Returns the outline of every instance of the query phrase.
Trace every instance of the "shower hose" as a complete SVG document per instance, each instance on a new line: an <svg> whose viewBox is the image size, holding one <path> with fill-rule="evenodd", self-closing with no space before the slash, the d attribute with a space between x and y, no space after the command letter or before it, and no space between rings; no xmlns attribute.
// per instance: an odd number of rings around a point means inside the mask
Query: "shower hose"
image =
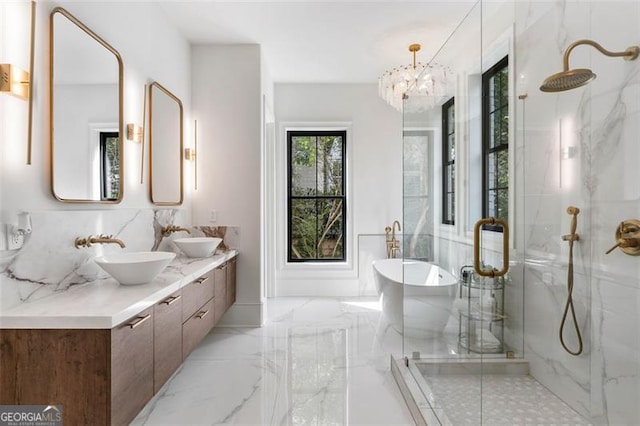
<svg viewBox="0 0 640 426"><path fill-rule="evenodd" d="M574 242L580 239L576 233L577 221L577 215L580 211L578 208L571 206L567 208L567 213L573 216L571 223L571 234L563 236L563 240L568 241L569 243L569 256L567 282L567 297L559 332L559 336L561 344L566 351L570 354L576 356L580 355L583 350L583 343L581 333L578 324L572 297L574 282L573 249ZM575 351L571 350L565 343L563 333L569 311L570 310L578 341L578 349Z"/></svg>

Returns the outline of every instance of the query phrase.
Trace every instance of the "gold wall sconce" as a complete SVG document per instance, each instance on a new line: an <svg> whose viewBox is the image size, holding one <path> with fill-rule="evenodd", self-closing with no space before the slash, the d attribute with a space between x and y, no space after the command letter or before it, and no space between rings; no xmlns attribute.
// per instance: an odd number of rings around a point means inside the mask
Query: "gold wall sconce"
<svg viewBox="0 0 640 426"><path fill-rule="evenodd" d="M198 182L197 184L198 179L197 156L197 142L198 138L197 131L197 120L194 120L194 148L185 148L184 152L184 156L185 160L193 162L194 166L194 189L197 190L198 188Z"/></svg>
<svg viewBox="0 0 640 426"><path fill-rule="evenodd" d="M144 130L143 127L136 125L132 123L126 124L126 136L127 140L132 141L138 143L142 142L144 134Z"/></svg>
<svg viewBox="0 0 640 426"><path fill-rule="evenodd" d="M0 64L0 91L24 100L28 100L30 91L30 73L11 64Z"/></svg>

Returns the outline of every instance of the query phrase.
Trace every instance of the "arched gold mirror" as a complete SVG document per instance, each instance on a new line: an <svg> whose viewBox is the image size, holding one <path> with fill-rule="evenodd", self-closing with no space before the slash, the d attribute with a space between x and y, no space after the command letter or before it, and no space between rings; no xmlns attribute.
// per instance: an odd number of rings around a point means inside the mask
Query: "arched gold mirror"
<svg viewBox="0 0 640 426"><path fill-rule="evenodd" d="M55 7L50 16L50 106L51 182L53 194L59 201L81 203L119 203L123 196L123 62L118 52L99 36L63 8Z"/></svg>
<svg viewBox="0 0 640 426"><path fill-rule="evenodd" d="M158 205L181 205L183 201L183 108L181 100L156 81L150 84L149 95L149 115L150 195L152 203Z"/></svg>

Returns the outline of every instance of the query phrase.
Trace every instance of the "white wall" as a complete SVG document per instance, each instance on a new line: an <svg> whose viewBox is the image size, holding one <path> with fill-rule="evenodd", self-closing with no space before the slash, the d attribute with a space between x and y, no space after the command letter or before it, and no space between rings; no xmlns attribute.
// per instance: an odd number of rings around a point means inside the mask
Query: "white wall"
<svg viewBox="0 0 640 426"><path fill-rule="evenodd" d="M384 228L395 220L402 220L402 115L379 98L376 84L276 84L275 94L276 136L277 145L274 162L268 161L272 168L276 186L273 191L276 219L274 235L277 239L277 249L275 267L275 295L281 296L290 295L357 295L362 293L358 286L358 234L384 234ZM286 265L286 127L322 127L327 125L348 128L347 140L348 196L348 216L347 229L352 231L349 265L324 264L320 265L300 264Z"/></svg>
<svg viewBox="0 0 640 426"><path fill-rule="evenodd" d="M240 230L237 301L225 316L223 322L229 325L259 325L263 322L261 276L261 150L262 128L261 122L263 97L260 47L256 45L212 45L208 46L192 46L193 115L198 121L198 190L194 192L194 223L224 226L238 226ZM210 216L212 210L217 211L217 220L213 223Z"/></svg>
<svg viewBox="0 0 640 426"><path fill-rule="evenodd" d="M27 108L25 102L3 96L0 100L3 110L11 109L11 114L0 115L0 142L1 208L6 221L12 219L14 211L49 209L55 210L95 208L99 209L152 208L148 194L148 176L144 176L144 183L140 184L141 145L125 140L124 199L119 205L79 204L64 204L55 200L51 193L49 157L49 72L49 15L54 6L62 6L118 50L124 60L124 123L143 124L144 85L151 80L157 80L182 100L186 109L185 123L190 124L190 50L188 42L171 26L157 6L148 2L60 2L38 1L37 5L35 67L34 76L33 161L31 166L25 164ZM28 69L28 63L12 52L21 51L28 52L28 37L12 37L12 32L0 40L2 61L17 62L19 66ZM21 28L28 28L29 16L21 16L9 5L3 5L3 29L5 22L22 22ZM191 127L187 125L185 137L190 140ZM189 190L183 208L189 210ZM14 24L6 27L9 32ZM145 173L149 169L145 163Z"/></svg>

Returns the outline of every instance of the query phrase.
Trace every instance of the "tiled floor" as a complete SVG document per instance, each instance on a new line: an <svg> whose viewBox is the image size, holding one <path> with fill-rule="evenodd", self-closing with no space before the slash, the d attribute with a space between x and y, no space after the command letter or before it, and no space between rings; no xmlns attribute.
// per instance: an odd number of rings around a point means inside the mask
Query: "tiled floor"
<svg viewBox="0 0 640 426"><path fill-rule="evenodd" d="M389 355L402 352L401 339L379 324L380 308L377 300L370 298L339 299L335 298L277 298L268 300L267 310L269 319L263 328L215 328L184 363L181 369L161 391L157 398L151 401L134 421L133 425L212 425L223 424L246 425L412 425L413 421L389 369Z"/></svg>

